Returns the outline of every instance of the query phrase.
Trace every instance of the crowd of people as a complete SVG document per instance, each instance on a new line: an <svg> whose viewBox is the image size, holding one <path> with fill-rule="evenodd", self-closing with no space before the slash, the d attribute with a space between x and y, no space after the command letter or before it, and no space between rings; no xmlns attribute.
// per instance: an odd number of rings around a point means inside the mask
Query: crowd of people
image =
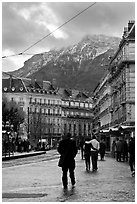
<svg viewBox="0 0 137 204"><path fill-rule="evenodd" d="M69 132L68 134L64 136L62 140L60 142L58 147L58 151L60 155L59 166L62 167L62 181L64 189L67 189L68 181L67 172L69 171L72 187L76 186L75 185L75 172L74 174L75 166L75 158L78 151L75 140L71 139L71 135ZM100 155L100 161L104 161L105 154L106 148L105 140L102 138L99 142L96 138L94 134L92 137L88 137L80 142L81 158L83 160L85 160L85 164L86 170L88 173L91 169L91 162L92 164L92 171L95 172L98 170L98 155ZM115 141L113 141L112 148L112 156L118 161L129 161L129 163L132 175L133 177L135 174L135 138L131 137L129 143L126 142L126 140L117 139L115 143Z"/></svg>
<svg viewBox="0 0 137 204"><path fill-rule="evenodd" d="M10 138L7 140L3 140L2 144L2 148L3 154L5 154L6 156L7 153L14 154L14 152L29 152L31 147L30 148L30 143L28 139L22 139L18 138L20 139Z"/></svg>
<svg viewBox="0 0 137 204"><path fill-rule="evenodd" d="M117 159L116 160L116 161L121 162L121 161L125 162L129 162L130 167L132 176L136 175L135 174L135 138L131 137L128 144L124 138L123 140L118 138L117 137L116 141L114 140L112 144L112 157Z"/></svg>
<svg viewBox="0 0 137 204"><path fill-rule="evenodd" d="M63 138L60 142L58 147L58 151L60 155L59 166L62 167L62 181L64 189L67 189L68 181L67 172L69 171L72 187L76 186L75 185L75 172L74 174L75 166L75 157L78 151L78 149L75 140L71 139L71 135L69 132L66 136L65 134ZM101 140L99 143L94 134L93 138L87 137L85 141L83 140L80 142L81 154L82 159L85 159L86 171L89 172L90 170L91 165L90 160L92 161L92 170L93 172L97 171L98 167L97 164L98 156L98 152L100 152L101 158L101 160L104 160L105 150L105 144L104 140Z"/></svg>
<svg viewBox="0 0 137 204"><path fill-rule="evenodd" d="M112 144L112 155L115 159L116 157L116 160L120 162L123 161L128 161L128 144L126 140L124 140L117 138L115 142L115 139Z"/></svg>

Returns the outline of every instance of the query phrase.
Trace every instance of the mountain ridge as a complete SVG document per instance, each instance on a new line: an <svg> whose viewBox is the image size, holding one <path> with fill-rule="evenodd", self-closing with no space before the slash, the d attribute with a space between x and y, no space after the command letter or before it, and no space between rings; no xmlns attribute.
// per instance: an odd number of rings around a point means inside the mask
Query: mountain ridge
<svg viewBox="0 0 137 204"><path fill-rule="evenodd" d="M86 90L90 92L93 90L107 69L107 65L109 61L108 57L113 55L118 47L120 40L120 38L107 36L103 35L92 35L94 36L87 35L78 43L68 47L57 50L51 50L48 52L41 53L33 56L25 62L23 67L10 73L18 77L25 77L34 78L38 80L48 80L54 83L55 86L59 87L68 88L72 88L80 90Z"/></svg>

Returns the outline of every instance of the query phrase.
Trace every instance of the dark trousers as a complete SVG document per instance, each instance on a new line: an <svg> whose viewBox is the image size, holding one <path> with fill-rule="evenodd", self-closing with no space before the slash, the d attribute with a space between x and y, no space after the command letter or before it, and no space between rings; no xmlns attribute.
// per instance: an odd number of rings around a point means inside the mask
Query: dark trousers
<svg viewBox="0 0 137 204"><path fill-rule="evenodd" d="M134 171L135 169L135 156L134 155L130 155L129 158L129 163L131 171Z"/></svg>
<svg viewBox="0 0 137 204"><path fill-rule="evenodd" d="M116 156L117 161L121 161L121 152L119 151L117 151L117 158Z"/></svg>
<svg viewBox="0 0 137 204"><path fill-rule="evenodd" d="M86 154L85 157L85 161L87 171L88 170L90 170L90 154Z"/></svg>
<svg viewBox="0 0 137 204"><path fill-rule="evenodd" d="M126 161L127 163L128 159L128 152L123 152L123 161Z"/></svg>
<svg viewBox="0 0 137 204"><path fill-rule="evenodd" d="M100 153L101 160L103 160L105 155L105 153L103 152Z"/></svg>
<svg viewBox="0 0 137 204"><path fill-rule="evenodd" d="M75 183L75 178L74 171L75 167L69 166L71 167L62 167L62 173L63 171L62 180L64 188L66 188L68 184L68 179L67 174L69 169L69 175L71 180L71 184L74 185Z"/></svg>
<svg viewBox="0 0 137 204"><path fill-rule="evenodd" d="M92 164L92 168L93 170L97 170L98 168L97 167L98 153L97 151L91 151Z"/></svg>
<svg viewBox="0 0 137 204"><path fill-rule="evenodd" d="M84 157L84 151L82 146L81 148L81 158L83 161Z"/></svg>

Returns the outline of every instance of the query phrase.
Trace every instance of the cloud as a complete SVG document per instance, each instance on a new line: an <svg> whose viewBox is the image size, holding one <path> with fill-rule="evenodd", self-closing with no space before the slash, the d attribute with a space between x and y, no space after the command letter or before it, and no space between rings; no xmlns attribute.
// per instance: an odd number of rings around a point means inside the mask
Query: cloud
<svg viewBox="0 0 137 204"><path fill-rule="evenodd" d="M23 67L25 61L29 59L31 57L29 56L15 56L13 57L9 57L8 59L4 59L2 62L2 70L5 71L13 71L18 69L22 67Z"/></svg>
<svg viewBox="0 0 137 204"><path fill-rule="evenodd" d="M3 53L5 53L4 50L9 50L14 54L22 52L30 47L27 51L29 53L36 53L49 50L50 49L59 49L66 46L79 42L85 35L96 34L104 34L112 36L117 36L121 37L123 33L123 29L127 24L129 20L135 20L135 2L98 2L92 7L87 10L49 36L44 37L61 25L90 5L94 2L13 2L2 2L2 45ZM14 58L15 60L10 60L11 64L17 60L20 58ZM36 45L31 47L34 43Z"/></svg>

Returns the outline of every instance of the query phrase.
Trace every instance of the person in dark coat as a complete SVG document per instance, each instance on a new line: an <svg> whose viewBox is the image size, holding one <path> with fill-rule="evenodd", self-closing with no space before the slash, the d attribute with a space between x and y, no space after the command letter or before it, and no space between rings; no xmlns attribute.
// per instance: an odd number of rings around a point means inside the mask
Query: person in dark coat
<svg viewBox="0 0 137 204"><path fill-rule="evenodd" d="M132 138L131 136L128 147L129 157L129 164L131 171L131 175L134 176L135 174L135 138Z"/></svg>
<svg viewBox="0 0 137 204"><path fill-rule="evenodd" d="M67 174L69 169L69 174L71 181L72 187L76 186L75 185L75 176L74 172L75 168L75 157L77 153L76 141L75 143L75 141L71 139L71 134L69 133L68 132L66 136L64 136L64 139L60 141L58 148L58 151L61 156L64 156L64 161L62 167L62 173L63 173L62 177L62 181L64 189L67 189L68 183L68 179Z"/></svg>
<svg viewBox="0 0 137 204"><path fill-rule="evenodd" d="M104 140L102 139L100 142L100 146L99 151L101 160L104 160L105 153L106 147Z"/></svg>
<svg viewBox="0 0 137 204"><path fill-rule="evenodd" d="M117 141L116 146L117 158L116 157L117 161L121 162L121 156L123 149L123 144L121 140L121 139Z"/></svg>
<svg viewBox="0 0 137 204"><path fill-rule="evenodd" d="M112 157L115 158L116 150L116 143L117 142L113 141L112 146Z"/></svg>
<svg viewBox="0 0 137 204"><path fill-rule="evenodd" d="M126 161L127 163L128 159L128 145L126 140L124 140L123 143L123 161Z"/></svg>
<svg viewBox="0 0 137 204"><path fill-rule="evenodd" d="M88 143L85 143L84 148L84 155L85 159L86 171L89 172L90 170L90 165L91 161L90 163L91 151L91 143L87 144ZM88 137L84 140L86 141L90 141L91 140L90 137Z"/></svg>

